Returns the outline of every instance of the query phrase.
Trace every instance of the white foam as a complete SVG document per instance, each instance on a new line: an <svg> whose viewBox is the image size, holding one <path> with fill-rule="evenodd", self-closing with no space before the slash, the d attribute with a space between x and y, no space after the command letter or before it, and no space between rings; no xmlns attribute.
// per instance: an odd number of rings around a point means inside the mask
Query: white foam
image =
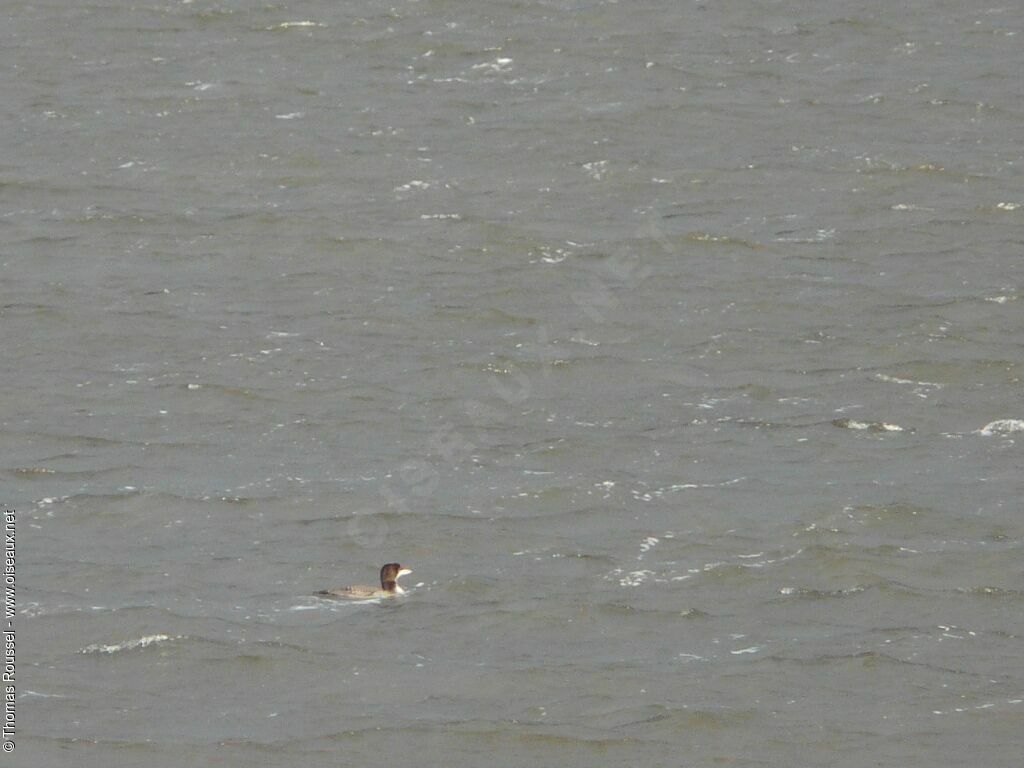
<svg viewBox="0 0 1024 768"><path fill-rule="evenodd" d="M913 385L925 387L929 387L938 389L944 387L940 383L924 381L916 381L892 376L882 373L878 373L875 377L877 380L889 383L893 383L907 385Z"/></svg>
<svg viewBox="0 0 1024 768"><path fill-rule="evenodd" d="M632 587L637 586L653 578L655 575L654 571L646 570L637 570L621 576L618 580L620 585L624 587ZM617 576L622 574L621 569L616 569L612 574Z"/></svg>
<svg viewBox="0 0 1024 768"><path fill-rule="evenodd" d="M87 646L79 651L84 654L91 653L96 653L111 654L126 650L141 649L159 643L177 639L181 639L182 636L171 636L164 634L155 634L128 641L121 643L108 645L102 644L95 644Z"/></svg>
<svg viewBox="0 0 1024 768"><path fill-rule="evenodd" d="M904 428L897 424L882 422L863 422L852 419L846 419L833 422L836 426L853 430L867 430L872 429L877 431L898 432L904 431Z"/></svg>
<svg viewBox="0 0 1024 768"><path fill-rule="evenodd" d="M326 24L309 20L302 20L300 21L290 21L282 22L274 26L267 27L268 32L277 29L301 28L316 27L323 28L327 26Z"/></svg>
<svg viewBox="0 0 1024 768"><path fill-rule="evenodd" d="M636 489L630 490L633 498L640 501L650 501L656 498L660 498L667 494L685 490L696 489L719 488L736 484L745 481L747 477L739 477L715 483L703 483L699 484L691 483L680 483L646 492Z"/></svg>
<svg viewBox="0 0 1024 768"><path fill-rule="evenodd" d="M394 191L399 192L405 192L415 190L425 190L431 188L433 185L429 182L421 180L412 180L404 184L400 185L394 188Z"/></svg>
<svg viewBox="0 0 1024 768"><path fill-rule="evenodd" d="M608 160L600 160L582 164L583 167L594 180L601 180L607 172Z"/></svg>
<svg viewBox="0 0 1024 768"><path fill-rule="evenodd" d="M513 62L513 58L499 57L490 62L483 62L472 66L472 70L488 70L496 72L506 72L510 70Z"/></svg>
<svg viewBox="0 0 1024 768"><path fill-rule="evenodd" d="M974 433L984 436L1004 435L1017 432L1024 431L1024 420L1016 419L1001 419L990 422Z"/></svg>

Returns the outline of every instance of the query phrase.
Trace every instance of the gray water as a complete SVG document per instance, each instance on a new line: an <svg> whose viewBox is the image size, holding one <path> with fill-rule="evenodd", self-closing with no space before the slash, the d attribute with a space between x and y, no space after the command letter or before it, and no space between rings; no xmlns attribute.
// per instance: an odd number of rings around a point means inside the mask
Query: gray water
<svg viewBox="0 0 1024 768"><path fill-rule="evenodd" d="M25 766L798 766L1014 766L1024 748L1024 531L1022 476L1024 10L1016 3L553 1L68 2L11 0L2 6L0 176L0 500L18 513L18 748L0 763ZM385 604L338 604L310 596L322 587L369 581L391 559L413 568L410 594Z"/></svg>

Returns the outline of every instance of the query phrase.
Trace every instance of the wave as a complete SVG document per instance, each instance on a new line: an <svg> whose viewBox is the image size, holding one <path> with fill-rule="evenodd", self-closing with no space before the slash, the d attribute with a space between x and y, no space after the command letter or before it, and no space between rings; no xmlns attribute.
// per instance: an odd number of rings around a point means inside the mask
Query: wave
<svg viewBox="0 0 1024 768"><path fill-rule="evenodd" d="M143 649L155 644L182 639L183 635L173 636L162 634L153 634L115 644L92 644L81 649L78 653L87 654L112 654L130 650Z"/></svg>

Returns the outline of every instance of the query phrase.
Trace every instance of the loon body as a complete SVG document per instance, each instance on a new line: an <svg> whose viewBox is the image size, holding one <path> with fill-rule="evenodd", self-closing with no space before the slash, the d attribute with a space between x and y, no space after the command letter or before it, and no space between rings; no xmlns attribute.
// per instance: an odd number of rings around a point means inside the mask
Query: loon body
<svg viewBox="0 0 1024 768"><path fill-rule="evenodd" d="M381 568L380 575L381 587L377 588L364 585L359 585L322 590L316 593L319 596L349 599L368 599L390 597L406 593L404 589L396 583L399 577L412 573L411 569L403 568L399 563L388 563Z"/></svg>

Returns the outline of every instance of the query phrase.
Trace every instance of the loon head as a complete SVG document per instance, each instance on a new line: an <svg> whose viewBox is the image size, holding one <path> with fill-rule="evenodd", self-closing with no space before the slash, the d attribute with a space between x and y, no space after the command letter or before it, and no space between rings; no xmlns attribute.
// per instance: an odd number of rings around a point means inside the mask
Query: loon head
<svg viewBox="0 0 1024 768"><path fill-rule="evenodd" d="M398 563L388 563L381 568L380 577L382 587L385 591L392 592L402 592L403 590L397 585L397 580L402 576L412 573L412 569L404 568Z"/></svg>

